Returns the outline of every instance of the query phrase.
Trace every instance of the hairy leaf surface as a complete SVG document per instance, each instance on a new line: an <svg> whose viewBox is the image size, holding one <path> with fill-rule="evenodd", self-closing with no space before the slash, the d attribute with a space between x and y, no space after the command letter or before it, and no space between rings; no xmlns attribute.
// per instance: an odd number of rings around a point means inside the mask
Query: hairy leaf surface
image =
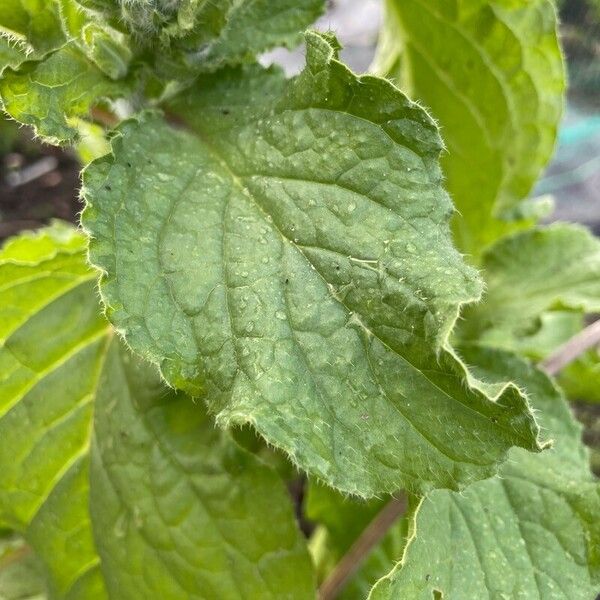
<svg viewBox="0 0 600 600"><path fill-rule="evenodd" d="M26 60L39 59L49 52L61 46L65 40L55 2L46 0L3 0L0 4L0 75L6 67L16 68Z"/></svg>
<svg viewBox="0 0 600 600"><path fill-rule="evenodd" d="M275 473L237 446L226 433L218 433L200 406L194 405L189 397L172 393L161 383L155 369L136 360L123 348L100 313L94 288L95 275L85 262L86 238L67 225L56 225L34 236L24 235L8 243L0 256L0 284L4 296L0 314L0 371L3 375L0 399L0 523L21 532L46 566L51 598L91 600L138 600L142 589L145 597L212 599L216 597L237 598L311 598L314 594L311 566L284 489Z"/></svg>
<svg viewBox="0 0 600 600"><path fill-rule="evenodd" d="M445 491L435 491L424 499L414 514L412 535L401 563L375 586L370 596L372 600L404 598L429 600L436 597L452 600L468 598L539 598L543 600L591 600L597 591L600 577L600 487L589 470L587 452L580 440L581 429L570 414L569 409L560 392L544 374L506 352L465 347L461 350L468 361L477 366L475 374L491 382L512 378L527 389L543 425L554 438L554 449L536 456L514 448L499 477L472 485L460 495Z"/></svg>
<svg viewBox="0 0 600 600"><path fill-rule="evenodd" d="M519 225L507 221L528 217L526 207L518 206L528 194L552 152L562 111L565 82L561 55L557 41L555 8L550 0L464 0L456 3L443 0L386 0L386 17L375 67L378 72L397 79L401 87L431 109L434 117L439 120L448 150L442 161L449 191L460 213L454 220L455 233L460 247L477 256L483 247Z"/></svg>
<svg viewBox="0 0 600 600"><path fill-rule="evenodd" d="M483 257L483 265L486 283L486 291L483 302L466 308L458 333L463 338L499 347L519 346L518 340L524 337L529 330L536 327L535 321L542 317L548 319L549 309L566 309L577 312L600 312L600 242L586 229L575 225L557 224L551 226L520 233L499 242L490 248ZM547 324L552 328L552 334L560 337L560 328L573 328L573 320L556 314ZM579 319L575 313L575 323Z"/></svg>
<svg viewBox="0 0 600 600"><path fill-rule="evenodd" d="M525 400L514 387L506 387L497 403L466 385L464 367L444 345L461 303L478 298L481 284L451 245L447 221L453 208L442 186L438 160L441 145L435 126L427 114L386 81L371 76L357 77L335 58L332 38L308 34L308 68L297 78L286 82L278 72L257 68L232 70L199 80L198 85L172 107L189 128L171 126L155 114L123 125L113 143L113 154L92 164L83 177L87 205L82 222L91 234L91 260L104 271L101 286L108 316L134 350L158 364L168 382L195 395L204 394L221 424L252 423L269 442L283 449L303 468L343 490L369 496L403 486L416 490L458 486L491 474L512 444L537 450L536 429Z"/></svg>
<svg viewBox="0 0 600 600"><path fill-rule="evenodd" d="M56 51L40 62L29 62L22 65L18 71L5 71L0 81L0 96L5 111L13 118L22 123L33 126L37 134L49 142L55 144L74 141L77 137L78 131L73 122L73 118L87 115L90 109L104 99L123 96L127 91L127 86L121 82L113 81L94 64L90 62L73 42Z"/></svg>
<svg viewBox="0 0 600 600"><path fill-rule="evenodd" d="M160 75L169 78L179 77L183 78L197 72L212 71L223 65L232 65L251 60L261 53L276 46L294 47L302 40L301 34L324 10L325 0L201 0L197 1L139 0L77 0L81 5L101 11L113 25L123 27L132 34L131 41Z"/></svg>

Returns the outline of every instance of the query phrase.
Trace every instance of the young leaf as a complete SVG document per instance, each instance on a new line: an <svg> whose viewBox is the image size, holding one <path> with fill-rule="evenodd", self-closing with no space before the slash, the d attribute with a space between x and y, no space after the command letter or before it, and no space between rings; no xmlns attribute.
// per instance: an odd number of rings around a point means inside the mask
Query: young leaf
<svg viewBox="0 0 600 600"><path fill-rule="evenodd" d="M502 240L487 250L483 257L483 267L487 286L483 302L466 308L457 336L495 346L508 347L518 345L518 339L531 328L535 321L551 309L566 309L579 312L600 312L600 242L585 229L576 225L557 224L551 226L524 232ZM553 325L555 335L559 332L558 324L555 319ZM564 325L569 326L569 321L564 321Z"/></svg>
<svg viewBox="0 0 600 600"><path fill-rule="evenodd" d="M130 84L114 81L126 74L130 52L121 33L98 21L98 17L84 13L74 0L9 0L0 7L0 98L2 109L19 122L33 126L36 133L50 143L57 144L74 141L77 136L77 128L72 120L88 114L90 108L109 98L121 97L131 92ZM2 44L2 30L8 37L6 56Z"/></svg>
<svg viewBox="0 0 600 600"><path fill-rule="evenodd" d="M24 63L17 72L6 70L0 80L0 97L5 111L13 118L22 123L33 126L37 134L50 143L57 144L76 141L78 130L72 119L87 115L92 107L104 99L119 97L127 94L128 88L124 82L113 81L85 57L75 43L70 43L50 55L42 61Z"/></svg>
<svg viewBox="0 0 600 600"><path fill-rule="evenodd" d="M269 442L285 450L300 466L340 489L367 496L404 487L421 492L436 487L455 487L491 475L512 444L539 450L536 427L525 400L513 386L506 387L497 403L465 384L465 369L445 344L461 304L479 297L480 281L452 247L447 222L453 208L442 186L438 160L441 144L435 126L426 113L385 80L371 76L357 77L336 59L332 38L313 33L307 35L308 65L299 77L286 82L278 72L254 68L230 70L203 79L171 108L188 127L172 126L155 114L123 124L113 142L113 154L93 163L84 174L84 225L91 234L91 260L103 270L101 289L109 318L135 351L158 364L170 384L206 398L221 425L252 423Z"/></svg>
<svg viewBox="0 0 600 600"><path fill-rule="evenodd" d="M133 42L129 36L114 27L98 18L99 14L83 9L77 0L56 0L59 4L62 24L70 40L102 71L109 77L114 80L122 78L127 75L133 55Z"/></svg>
<svg viewBox="0 0 600 600"><path fill-rule="evenodd" d="M386 16L376 66L377 72L397 79L401 88L430 107L434 117L439 120L448 150L442 161L449 191L459 211L454 220L454 230L460 247L477 256L483 247L520 225L509 221L525 217L519 205L528 194L552 152L562 111L565 80L562 59L557 39L555 9L551 0L468 0L459 3L442 0L386 0Z"/></svg>
<svg viewBox="0 0 600 600"><path fill-rule="evenodd" d="M254 58L261 53L275 46L293 47L301 41L301 32L318 18L324 10L325 0L204 0L189 2L174 2L166 0L151 2L144 0L78 0L82 4L101 10L115 21L123 22L132 33L139 46L148 46L148 38L157 47L169 48L167 52L154 52L159 65L166 58L165 65L179 59L190 68L199 71L213 70L226 64L232 65Z"/></svg>
<svg viewBox="0 0 600 600"><path fill-rule="evenodd" d="M276 46L294 47L303 40L300 33L316 20L325 9L325 0L243 0L235 2L231 0L219 0L215 2L201 2L193 15L185 6L180 9L177 26L167 33L172 37L178 37L177 41L170 41L175 50L172 57L168 57L165 62L162 55L158 55L157 67L161 70L169 69L174 58L180 57L185 66L195 71L213 71L225 65L233 65L254 60L259 54ZM185 13L182 20L181 12Z"/></svg>
<svg viewBox="0 0 600 600"><path fill-rule="evenodd" d="M597 591L600 578L600 487L588 469L588 454L580 440L581 428L572 417L561 393L543 373L507 353L465 346L463 353L469 363L477 365L476 375L493 382L510 378L525 386L544 426L554 438L554 449L536 456L514 448L499 477L472 485L462 495L445 491L435 491L423 500L413 517L413 531L402 560L391 573L379 581L368 597L372 600L404 598L429 600L436 597L452 600L467 598L538 598L545 600L560 598L591 600Z"/></svg>
<svg viewBox="0 0 600 600"><path fill-rule="evenodd" d="M5 111L16 120L34 127L38 135L53 144L74 143L78 130L73 124L74 118L86 116L92 107L105 100L131 96L139 103L145 83L152 80L157 90L147 84L144 91L159 98L175 80L180 85L191 83L197 72L213 70L224 64L233 64L254 59L257 54L276 45L292 46L299 41L299 31L311 23L324 9L324 0L244 0L236 3L229 0L176 3L139 1L113 2L59 0L47 2L42 14L36 14L30 4L37 4L36 0L10 0L8 8L0 8L0 34L4 30L12 37L0 46L0 74L7 65L19 70L7 70L0 80L0 96ZM50 26L54 35L42 36ZM25 57L37 61L23 64ZM130 25L131 35L123 23Z"/></svg>
<svg viewBox="0 0 600 600"><path fill-rule="evenodd" d="M226 433L217 433L200 406L162 386L154 368L129 356L99 312L94 287L95 276L85 261L86 238L66 225L56 225L34 236L25 235L8 243L0 255L0 285L4 294L0 312L0 364L3 377L0 402L0 522L22 533L47 569L50 597L62 599L138 599L144 585L149 586L144 597L237 598L309 598L314 595L312 569L284 489L274 472L237 446ZM90 440L93 426L95 430L90 459Z"/></svg>
<svg viewBox="0 0 600 600"><path fill-rule="evenodd" d="M55 2L46 0L3 0L0 4L0 75L6 67L16 68L23 62L27 60L36 60L64 44L65 40Z"/></svg>

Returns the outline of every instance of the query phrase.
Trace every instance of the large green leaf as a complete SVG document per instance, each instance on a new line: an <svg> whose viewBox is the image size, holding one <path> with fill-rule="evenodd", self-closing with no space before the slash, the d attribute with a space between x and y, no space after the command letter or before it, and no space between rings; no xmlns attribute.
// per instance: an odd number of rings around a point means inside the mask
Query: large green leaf
<svg viewBox="0 0 600 600"><path fill-rule="evenodd" d="M556 225L520 233L499 242L485 252L482 263L486 284L486 291L483 302L466 308L458 333L459 337L498 347L519 348L529 332L538 330L537 320L544 318L551 326L542 337L549 341L548 332L561 340L560 330L567 332L581 320L577 313L600 311L600 242L590 232L579 226L563 224ZM550 319L549 309L566 309L577 312L572 319L560 314L560 310Z"/></svg>
<svg viewBox="0 0 600 600"><path fill-rule="evenodd" d="M442 160L449 191L460 213L454 220L455 233L460 247L477 256L482 248L518 225L507 221L529 216L530 205L520 205L537 179L552 152L563 105L562 95L565 87L562 59L557 40L555 8L550 0L386 0L386 17L375 67L378 72L396 79L410 95L422 101L439 121L449 150Z"/></svg>
<svg viewBox="0 0 600 600"><path fill-rule="evenodd" d="M422 501L415 514L412 534L402 560L392 572L378 583L369 597L373 600L405 598L429 600L433 597L445 600L515 598L549 600L594 600L600 584L600 487L589 471L588 454L580 440L581 428L574 420L560 392L544 374L508 353L471 347L462 349L466 359L477 368L477 375L490 381L502 381L508 376L527 388L534 407L540 411L541 422L554 438L554 449L536 456L514 448L499 477L472 485L462 495L445 491L435 491Z"/></svg>
<svg viewBox="0 0 600 600"><path fill-rule="evenodd" d="M7 244L0 255L0 285L4 296L0 311L0 523L22 533L46 567L51 598L138 600L143 589L143 597L178 598L309 598L314 595L312 569L284 488L275 473L236 445L226 433L218 433L202 409L188 397L166 389L152 365L142 364L124 349L100 313L94 288L95 275L85 261L86 239L67 225L56 225L34 236L22 236Z"/></svg>
<svg viewBox="0 0 600 600"><path fill-rule="evenodd" d="M382 78L355 76L335 58L334 39L308 34L308 66L298 78L286 82L278 72L256 68L227 71L204 79L171 108L190 128L171 126L155 114L123 124L113 142L113 154L92 164L83 175L87 207L82 220L91 235L91 260L103 270L101 289L109 317L134 350L159 365L168 382L197 396L204 393L220 424L252 423L269 442L285 450L298 465L341 489L366 496L403 487L421 491L437 487L456 487L492 474L512 444L538 450L537 431L526 402L515 387L507 386L496 403L466 384L464 367L445 344L461 303L478 298L480 281L452 247L447 222L453 208L441 184L438 156L441 146L435 126L426 113Z"/></svg>
<svg viewBox="0 0 600 600"><path fill-rule="evenodd" d="M184 598L209 600L223 598L288 600L314 597L315 584L309 557L292 515L289 499L275 472L263 465L216 429L212 420L185 395L166 390L155 369L134 359L118 344L114 343L101 378L96 405L95 442L92 452L91 486L91 515L103 571L111 597L121 600L136 600L140 598Z"/></svg>
<svg viewBox="0 0 600 600"><path fill-rule="evenodd" d="M25 235L7 244L0 255L0 283L3 301L0 307L0 500L0 522L23 533L48 570L51 593L58 598L76 598L85 592L90 600L104 597L87 511L87 481L89 438L93 399L107 344L108 325L99 313L94 297L94 275L84 261L85 240L68 227L57 225L36 236Z"/></svg>

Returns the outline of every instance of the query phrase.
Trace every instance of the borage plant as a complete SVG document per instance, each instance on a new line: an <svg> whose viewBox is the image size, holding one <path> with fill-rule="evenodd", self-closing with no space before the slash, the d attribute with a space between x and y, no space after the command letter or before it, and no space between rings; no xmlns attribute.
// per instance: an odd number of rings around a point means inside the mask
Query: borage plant
<svg viewBox="0 0 600 600"><path fill-rule="evenodd" d="M600 562L600 497L579 432L561 390L534 361L557 373L555 349L584 327L584 313L600 311L600 245L587 231L571 225L538 226L549 203L526 198L551 153L563 104L564 77L554 9L549 0L389 0L373 75L356 76L341 62L334 34L306 32L306 67L293 79L256 61L261 52L277 45L293 46L323 9L321 0L4 0L0 8L0 94L4 111L50 144L85 145L96 158L83 172L81 230L60 223L10 240L0 254L0 523L4 528L0 589L6 598L41 597L90 600L312 598L321 581L321 598L426 599L592 599L598 589ZM300 533L283 480L306 488L300 517L311 522L309 544Z"/></svg>

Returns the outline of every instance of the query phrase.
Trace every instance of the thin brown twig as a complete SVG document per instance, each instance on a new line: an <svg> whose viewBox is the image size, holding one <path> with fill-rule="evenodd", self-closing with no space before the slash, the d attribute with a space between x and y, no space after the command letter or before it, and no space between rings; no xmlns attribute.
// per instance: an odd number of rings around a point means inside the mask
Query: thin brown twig
<svg viewBox="0 0 600 600"><path fill-rule="evenodd" d="M407 497L403 494L389 501L365 529L320 587L319 600L332 600L336 597L372 549L384 536L397 519L407 510Z"/></svg>
<svg viewBox="0 0 600 600"><path fill-rule="evenodd" d="M371 551L384 536L398 518L406 511L407 501L405 495L389 501L366 528L323 583L319 591L319 600L334 600ZM540 368L550 375L556 375L565 367L591 348L600 344L600 319L586 328L558 349L546 359L539 364Z"/></svg>
<svg viewBox="0 0 600 600"><path fill-rule="evenodd" d="M591 348L600 344L600 320L597 320L572 338L547 358L539 364L540 368L550 375L556 375L565 367Z"/></svg>
<svg viewBox="0 0 600 600"><path fill-rule="evenodd" d="M91 111L92 118L97 122L106 127L111 128L115 127L119 123L119 118L112 112L99 107L93 107Z"/></svg>

